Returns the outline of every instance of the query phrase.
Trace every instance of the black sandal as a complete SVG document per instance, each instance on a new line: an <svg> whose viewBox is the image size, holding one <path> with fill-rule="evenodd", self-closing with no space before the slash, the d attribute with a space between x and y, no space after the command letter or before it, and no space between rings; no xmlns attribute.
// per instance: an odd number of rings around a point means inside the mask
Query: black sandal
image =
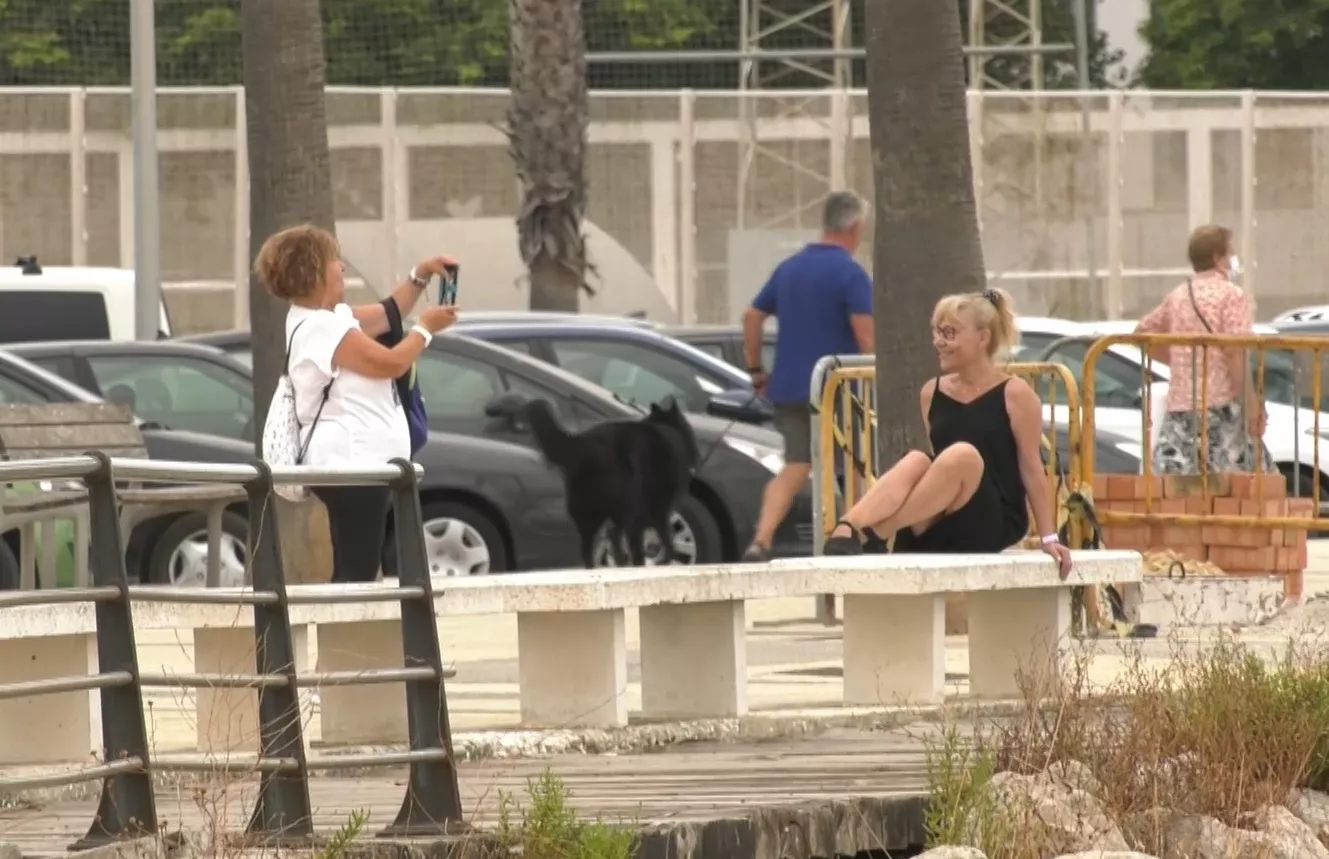
<svg viewBox="0 0 1329 859"><path fill-rule="evenodd" d="M845 520L841 519L833 526L832 533L842 525L849 528L851 533L847 536L834 536L828 535L823 545L822 554L830 556L852 556L864 554L864 546L861 532Z"/></svg>

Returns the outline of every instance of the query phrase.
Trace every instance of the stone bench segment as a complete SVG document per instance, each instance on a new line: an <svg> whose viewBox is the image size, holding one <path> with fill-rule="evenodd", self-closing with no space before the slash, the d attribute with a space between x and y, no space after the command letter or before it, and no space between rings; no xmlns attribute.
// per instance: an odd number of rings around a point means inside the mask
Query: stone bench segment
<svg viewBox="0 0 1329 859"><path fill-rule="evenodd" d="M970 604L971 691L977 696L1015 695L1015 669L1057 656L1068 635L1071 585L1139 581L1141 558L1134 552L1075 552L1075 571L1062 583L1046 554L1013 552L995 556L882 556L788 559L769 564L561 571L434 581L437 615L518 614L521 721L530 727L621 726L628 722L625 610L636 607L640 618L643 715L654 718L733 717L747 713L747 678L744 601L830 593L844 596L844 685L847 704L935 703L944 692L944 598L947 593L966 593ZM9 608L0 612L0 682L83 674L97 670L93 606L65 604ZM292 604L290 610L297 655L307 652L307 628L317 626L320 672L351 671L402 665L399 603ZM82 760L101 738L96 694L78 692L0 703L0 755L16 764ZM254 671L253 613L250 607L134 601L135 629L178 629L192 635L196 672ZM329 745L399 743L407 738L404 694L399 685L374 685L322 689L322 740ZM198 749L214 752L256 748L256 691L242 689L198 689ZM377 591L397 585L391 581L360 585L296 585L291 593ZM19 727L39 723L51 726L40 743ZM145 663L145 674L161 670Z"/></svg>

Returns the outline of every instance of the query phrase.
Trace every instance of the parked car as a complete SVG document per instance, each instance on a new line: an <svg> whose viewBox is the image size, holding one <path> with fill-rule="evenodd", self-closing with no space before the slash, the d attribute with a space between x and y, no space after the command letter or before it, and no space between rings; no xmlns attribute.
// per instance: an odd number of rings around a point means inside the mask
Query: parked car
<svg viewBox="0 0 1329 859"><path fill-rule="evenodd" d="M431 567L435 573L457 575L578 566L582 560L575 533L568 529L561 482L527 443L513 444L510 439L486 440L481 433L454 433L434 432L416 458L426 470L421 492ZM136 403L151 410L140 415L174 428L185 423L246 443L242 462L252 458L252 377L250 369L216 349L191 343L152 343L66 342L21 345L14 351L98 395ZM201 516L197 528L178 555L193 559L190 570L206 570L206 538ZM693 526L676 522L676 552L694 561L699 550ZM242 575L244 522L227 520L237 536ZM427 397L435 375L422 371L422 385ZM596 552L604 564L609 558L607 537ZM390 540L384 568L395 569Z"/></svg>
<svg viewBox="0 0 1329 859"><path fill-rule="evenodd" d="M432 430L533 446L527 426L488 412L489 404L505 393L547 398L568 427L576 430L607 420L636 420L642 410L560 367L462 334L448 333L436 337L417 363L418 378ZM752 425L759 418L749 397L739 402L716 402L713 415L689 414L704 458L690 494L673 521L675 553L687 561L712 562L736 560L751 538L766 481L783 467L782 440L773 431ZM799 495L774 541L773 555L802 556L812 552L811 496L806 487ZM249 338L230 331L224 339L213 336L234 356L249 353ZM547 527L571 531L565 512L560 510Z"/></svg>
<svg viewBox="0 0 1329 859"><path fill-rule="evenodd" d="M749 365L744 353L742 325L693 325L689 326L667 326L660 329L661 333L686 343L701 351L726 362L745 373ZM776 334L772 324L768 323L763 331L762 350L762 366L770 370L774 365Z"/></svg>
<svg viewBox="0 0 1329 859"><path fill-rule="evenodd" d="M17 258L13 265L0 266L0 343L76 338L89 339L132 340L135 336L135 273L133 269L94 267L43 266L35 255ZM163 300L158 310L158 337L169 337L172 329Z"/></svg>
<svg viewBox="0 0 1329 859"><path fill-rule="evenodd" d="M167 571L174 570L182 576L197 574L201 581L206 562L196 570L186 570L196 545L206 546L203 514L171 513L140 523L128 537L126 557L127 572L143 581L171 582L177 578ZM0 404L98 403L103 401L89 392L12 354L0 351ZM218 462L244 462L252 459L252 445L183 430L175 430L139 420L139 427L150 458ZM224 518L223 575L243 578L246 524L242 516L229 514ZM42 570L47 587L68 576L73 566L69 546L72 532L62 528L57 535L59 561L57 571ZM17 557L20 548L18 531L8 531L2 536L6 546Z"/></svg>

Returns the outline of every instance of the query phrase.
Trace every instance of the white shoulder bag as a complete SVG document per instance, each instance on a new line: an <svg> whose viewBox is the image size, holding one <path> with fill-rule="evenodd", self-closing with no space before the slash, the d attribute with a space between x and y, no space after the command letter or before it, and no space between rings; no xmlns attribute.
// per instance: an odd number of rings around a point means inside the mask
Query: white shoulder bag
<svg viewBox="0 0 1329 859"><path fill-rule="evenodd" d="M302 320L293 330L287 351L284 372L279 379L267 412L262 437L262 457L267 464L273 466L301 465L335 379L330 379L322 391L320 404L306 435L302 440L293 383L290 378L290 351L296 333L306 320ZM277 484L273 489L280 497L297 502L307 500L309 496L307 487L290 484Z"/></svg>

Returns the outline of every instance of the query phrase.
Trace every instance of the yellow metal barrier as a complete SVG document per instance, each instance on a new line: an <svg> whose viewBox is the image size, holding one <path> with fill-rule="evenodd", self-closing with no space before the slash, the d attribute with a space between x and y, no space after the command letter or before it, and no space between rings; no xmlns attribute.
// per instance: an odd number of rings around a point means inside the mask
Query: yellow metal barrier
<svg viewBox="0 0 1329 859"><path fill-rule="evenodd" d="M1208 410L1199 408L1200 419L1198 475L1154 475L1150 449L1143 450L1141 476L1098 477L1098 518L1107 530L1117 526L1124 536L1116 542L1126 549L1198 549L1205 557L1195 558L1230 572L1300 573L1305 564L1305 529L1322 529L1319 506L1321 473L1320 450L1323 398L1323 360L1329 349L1329 338L1255 335L1179 334L1119 334L1097 339L1086 351L1084 362L1083 456L1080 461L1080 483L1094 483L1095 378L1100 360L1114 344L1135 347L1144 355L1166 347L1193 347L1194 398L1207 404L1209 362L1224 359L1222 350L1245 349L1257 398L1275 409L1275 429L1263 437L1276 443L1271 450L1280 470L1269 474L1260 455L1251 474L1212 474L1208 462ZM1153 419L1150 393L1155 381L1148 362L1141 360L1142 436L1147 439ZM1310 498L1283 500L1301 490L1303 482L1309 483ZM1289 585L1289 594L1299 593L1300 579ZM1308 396L1301 395L1305 375L1309 375ZM1267 529L1268 535L1251 534L1251 529ZM1118 489L1102 491L1118 480ZM1308 366L1303 370L1299 363L1308 357ZM1244 536L1220 529L1238 529Z"/></svg>
<svg viewBox="0 0 1329 859"><path fill-rule="evenodd" d="M878 467L876 446L875 367L837 367L826 375L816 418L820 423L820 447L814 489L820 496L820 536L828 533L845 510L862 497L882 469ZM1075 378L1065 366L1054 363L1020 363L1006 366L1006 371L1029 382L1038 391L1051 418L1054 433L1064 425L1070 461L1063 467L1055 440L1044 436L1049 487L1053 497L1074 489L1082 470L1081 400ZM843 459L843 489L841 493L835 463L838 457ZM1072 545L1079 545L1079 523L1072 519Z"/></svg>

